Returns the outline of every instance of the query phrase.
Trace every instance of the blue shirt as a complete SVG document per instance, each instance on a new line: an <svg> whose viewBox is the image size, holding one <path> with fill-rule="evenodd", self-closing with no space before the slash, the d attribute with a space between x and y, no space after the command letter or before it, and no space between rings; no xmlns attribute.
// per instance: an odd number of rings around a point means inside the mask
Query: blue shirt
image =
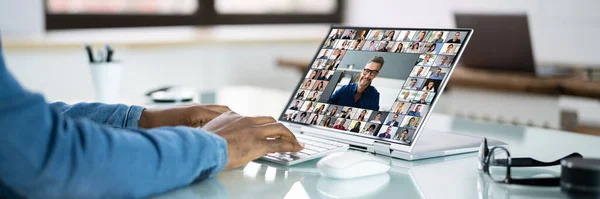
<svg viewBox="0 0 600 199"><path fill-rule="evenodd" d="M421 117L420 112L417 112L411 111L407 114L410 116L414 116Z"/></svg>
<svg viewBox="0 0 600 199"><path fill-rule="evenodd" d="M328 101L329 104L333 104L345 106L356 107L364 109L379 110L379 104L378 106L380 94L373 86L369 86L363 93L359 100L355 102L354 99L358 86L357 82L352 83L343 86L337 90L333 94Z"/></svg>
<svg viewBox="0 0 600 199"><path fill-rule="evenodd" d="M391 135L392 134L387 134L387 135L384 133L382 133L377 137L381 138L385 138L390 139Z"/></svg>
<svg viewBox="0 0 600 199"><path fill-rule="evenodd" d="M165 127L149 129L138 129L138 122L144 108L119 104L82 103L73 105L61 103L47 103L42 95L26 91L8 71L4 63L1 48L0 50L0 198L142 198L174 189L214 175L223 169L227 162L227 144L224 138L197 128L181 127Z"/></svg>
<svg viewBox="0 0 600 199"><path fill-rule="evenodd" d="M435 73L429 76L431 77L428 78L433 79L442 79L441 72L439 75L435 75Z"/></svg>

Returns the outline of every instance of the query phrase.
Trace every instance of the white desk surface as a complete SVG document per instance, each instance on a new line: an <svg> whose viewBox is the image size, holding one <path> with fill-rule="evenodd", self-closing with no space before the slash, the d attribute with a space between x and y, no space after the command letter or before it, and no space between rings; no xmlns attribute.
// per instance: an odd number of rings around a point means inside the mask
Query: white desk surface
<svg viewBox="0 0 600 199"><path fill-rule="evenodd" d="M386 157L394 165L390 171L381 178L389 178L389 182L381 188L358 198L458 198L462 199L473 198L568 198L557 188L542 188L495 184L479 173L476 164L476 153L465 154L410 162ZM222 172L215 177L165 194L159 195L153 198L307 198L345 198L344 193L335 192L342 187L354 186L357 194L365 194L360 191L377 186L372 180L336 181L321 177L315 166L316 160L288 167L257 160L239 168ZM525 156L532 157L544 161L550 161L574 152L579 152L585 157L600 157L600 137L546 129L476 122L439 114L433 114L427 125L427 129L444 130L464 134L501 140L509 144L512 157ZM265 115L278 116L285 105L290 93L251 87L231 87L216 92L216 103L229 105L233 110L246 115ZM560 171L559 167L533 169L520 172L536 172L556 174Z"/></svg>

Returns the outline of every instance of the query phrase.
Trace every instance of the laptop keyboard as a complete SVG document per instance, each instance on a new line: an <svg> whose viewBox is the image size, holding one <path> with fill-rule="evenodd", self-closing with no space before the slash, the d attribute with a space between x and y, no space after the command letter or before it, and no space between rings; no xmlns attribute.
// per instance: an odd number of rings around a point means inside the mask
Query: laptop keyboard
<svg viewBox="0 0 600 199"><path fill-rule="evenodd" d="M305 148L301 151L292 153L292 152L273 153L269 153L263 157L263 159L280 163L289 164L292 162L297 163L307 161L316 158L321 157L334 152L346 150L348 147L348 145L343 143L331 141L323 139L307 136L297 134L296 137L299 142L304 144Z"/></svg>

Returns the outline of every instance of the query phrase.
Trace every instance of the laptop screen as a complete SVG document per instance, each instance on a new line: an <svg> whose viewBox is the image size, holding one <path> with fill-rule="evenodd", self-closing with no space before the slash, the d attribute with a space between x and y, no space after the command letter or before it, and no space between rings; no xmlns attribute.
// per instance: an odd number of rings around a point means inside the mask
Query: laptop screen
<svg viewBox="0 0 600 199"><path fill-rule="evenodd" d="M424 124L425 119L430 113L435 102L448 79L451 71L464 47L464 42L470 37L471 29L388 29L376 28L332 27L308 70L290 100L280 120L322 128L326 128L337 132L378 139L401 144L410 145Z"/></svg>

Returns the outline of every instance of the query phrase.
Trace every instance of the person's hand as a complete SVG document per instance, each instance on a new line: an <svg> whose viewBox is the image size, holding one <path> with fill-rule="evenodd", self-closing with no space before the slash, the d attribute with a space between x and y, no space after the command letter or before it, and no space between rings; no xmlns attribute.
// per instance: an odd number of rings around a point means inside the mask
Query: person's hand
<svg viewBox="0 0 600 199"><path fill-rule="evenodd" d="M293 134L283 125L271 117L245 117L233 112L226 112L205 124L202 129L216 134L222 137L227 141L228 161L225 169L229 169L241 166L268 153L277 152L296 152L302 150L304 147L300 145Z"/></svg>
<svg viewBox="0 0 600 199"><path fill-rule="evenodd" d="M200 127L225 112L232 111L227 106L213 105L202 105L194 104L192 105L185 105L167 108L165 109L145 109L142 113L139 121L138 126L146 129L164 126L181 126Z"/></svg>

